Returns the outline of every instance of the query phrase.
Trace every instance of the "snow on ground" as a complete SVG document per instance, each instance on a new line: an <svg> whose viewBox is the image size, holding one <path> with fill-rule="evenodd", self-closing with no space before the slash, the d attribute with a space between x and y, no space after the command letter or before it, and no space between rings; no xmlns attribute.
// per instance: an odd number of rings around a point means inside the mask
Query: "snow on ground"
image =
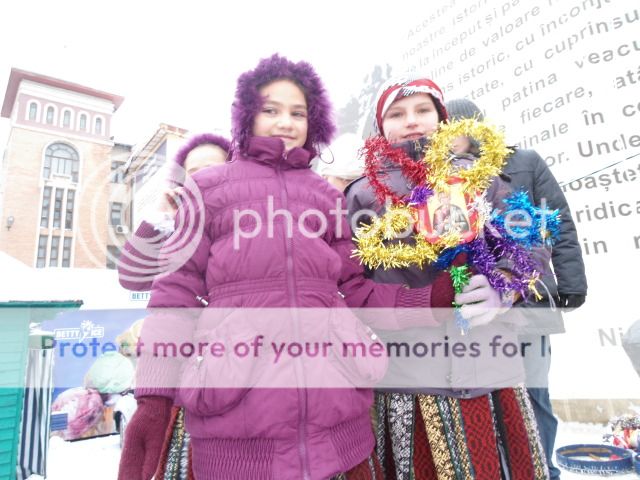
<svg viewBox="0 0 640 480"><path fill-rule="evenodd" d="M49 456L47 480L85 480L89 477L93 480L116 480L120 454L119 435L104 437L74 442L66 442L57 437L52 438ZM585 443L602 444L602 436L606 431L606 427L598 424L570 423L560 423L556 444L556 448L570 444ZM562 470L562 480L574 480L584 478L603 478L599 477L580 475ZM634 473L624 475L616 475L616 479L624 480L639 479ZM32 476L31 480L41 479L41 477Z"/></svg>
<svg viewBox="0 0 640 480"><path fill-rule="evenodd" d="M51 437L46 480L116 480L117 476L120 453L119 435L113 435L72 442L67 442L58 437ZM43 477L32 475L29 480L39 480Z"/></svg>

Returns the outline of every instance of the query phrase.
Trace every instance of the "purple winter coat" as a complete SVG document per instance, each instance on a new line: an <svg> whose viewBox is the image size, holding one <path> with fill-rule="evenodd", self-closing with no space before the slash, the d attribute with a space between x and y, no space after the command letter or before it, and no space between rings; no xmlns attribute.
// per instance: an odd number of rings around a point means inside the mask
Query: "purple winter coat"
<svg viewBox="0 0 640 480"><path fill-rule="evenodd" d="M154 280L149 307L201 307L198 296L208 296L208 308L298 308L355 307L429 307L431 287L408 289L400 285L378 284L364 277L362 267L351 256L353 245L349 228L344 215L339 219L343 234L338 236L336 224L329 220L326 232L317 239L303 235L298 228L298 219L308 209L318 209L330 220L335 218L330 212L343 195L309 169L310 152L302 148L295 148L285 154L283 142L279 138L251 137L246 155L236 154L234 161L222 166L206 169L193 176L204 200L204 211L195 210L195 216L204 220L204 233L195 250L178 270ZM194 471L205 478L300 479L323 479L348 470L368 457L373 452L374 442L369 414L373 392L369 389L291 389L241 389L224 392L213 390L200 392L194 396L178 393L179 401L185 406L187 428L192 437ZM254 238L241 238L239 248L234 249L234 211L250 209L267 218L268 196L273 196L273 208L289 211L294 219L291 239L286 234L284 222L276 220L270 239L265 225ZM153 369L144 353L139 361L138 375L152 374L170 381L178 375L187 378L192 372L173 368ZM172 395L171 390L145 387L137 390L136 395ZM191 326L193 337L206 336L206 325ZM317 231L316 216L308 216L306 222L309 231ZM145 329L163 328L161 322L145 322ZM429 312L425 310L424 325L437 323ZM184 217L191 213L186 205L177 215ZM246 232L255 226L250 223L241 225ZM182 234L179 227L169 241ZM187 362L186 369L195 368ZM185 321L184 335L189 326Z"/></svg>

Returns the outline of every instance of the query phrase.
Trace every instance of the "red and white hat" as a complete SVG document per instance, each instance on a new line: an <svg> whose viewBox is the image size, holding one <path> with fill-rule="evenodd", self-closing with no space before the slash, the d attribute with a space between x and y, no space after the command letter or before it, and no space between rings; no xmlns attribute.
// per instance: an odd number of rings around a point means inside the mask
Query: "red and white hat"
<svg viewBox="0 0 640 480"><path fill-rule="evenodd" d="M390 79L381 86L376 97L376 112L374 128L376 133L384 135L382 124L382 120L385 114L392 104L400 98L406 97L416 93L428 93L433 99L438 112L440 121L446 121L448 117L447 111L444 102L444 96L442 91L438 85L430 79L422 77L403 76Z"/></svg>

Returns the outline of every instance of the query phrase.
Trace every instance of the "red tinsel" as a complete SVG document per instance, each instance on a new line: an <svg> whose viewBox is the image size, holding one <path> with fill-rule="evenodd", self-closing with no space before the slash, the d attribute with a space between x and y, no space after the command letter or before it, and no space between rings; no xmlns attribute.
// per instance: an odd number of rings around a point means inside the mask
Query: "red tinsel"
<svg viewBox="0 0 640 480"><path fill-rule="evenodd" d="M364 172L368 179L375 193L377 200L382 206L389 197L393 205L404 204L403 196L399 196L381 180L388 175L381 173L383 160L387 160L396 165L400 166L403 176L415 186L425 184L427 172L424 162L412 160L401 148L394 148L383 136L378 136L367 139L362 150L365 166Z"/></svg>

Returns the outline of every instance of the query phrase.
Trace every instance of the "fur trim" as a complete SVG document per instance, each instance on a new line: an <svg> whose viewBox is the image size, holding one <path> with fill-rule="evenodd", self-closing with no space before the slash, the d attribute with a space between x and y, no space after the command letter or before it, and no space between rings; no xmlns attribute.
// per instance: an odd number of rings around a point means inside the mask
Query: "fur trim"
<svg viewBox="0 0 640 480"><path fill-rule="evenodd" d="M234 102L232 106L232 134L234 143L242 153L246 153L249 139L252 135L253 123L255 117L262 105L262 99L258 90L263 86L278 79L289 79L301 87L307 101L308 117L308 128L307 141L303 147L311 153L312 157L317 155L322 147L330 143L336 131L331 104L327 93L321 80L310 64L302 61L297 63L292 62L277 54L261 60L255 69L242 74L238 79Z"/></svg>
<svg viewBox="0 0 640 480"><path fill-rule="evenodd" d="M230 149L231 144L229 140L223 137L209 133L203 133L193 137L185 144L180 148L174 159L175 163L183 168L187 157L190 152L197 147L202 145L209 144L219 147L228 153Z"/></svg>

